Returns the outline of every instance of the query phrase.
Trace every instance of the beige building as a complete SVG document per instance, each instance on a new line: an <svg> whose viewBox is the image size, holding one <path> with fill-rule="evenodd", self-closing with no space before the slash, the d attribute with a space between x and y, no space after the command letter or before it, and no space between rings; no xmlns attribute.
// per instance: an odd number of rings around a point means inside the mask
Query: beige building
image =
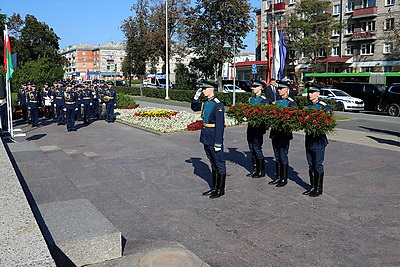
<svg viewBox="0 0 400 267"><path fill-rule="evenodd" d="M386 73L390 72L399 71L400 61L396 60L393 49L393 42L389 37L389 32L394 29L395 25L400 19L400 9L399 5L395 5L395 0L332 0L328 12L337 20L342 22L345 29L341 32L332 32L331 38L336 44L329 53L321 55L319 63L328 63L328 72L335 73L345 73L376 72ZM267 39L267 32L268 26L284 26L285 17L289 13L293 11L296 1L302 0L277 0L277 2L262 0L262 9L257 12L258 23L259 21L257 36L257 52L258 60L266 60L267 50L268 46ZM302 57L300 52L294 61L295 70L291 69L287 64L286 71L286 75L293 80L294 72L303 78L305 73L309 72L310 64L309 59Z"/></svg>

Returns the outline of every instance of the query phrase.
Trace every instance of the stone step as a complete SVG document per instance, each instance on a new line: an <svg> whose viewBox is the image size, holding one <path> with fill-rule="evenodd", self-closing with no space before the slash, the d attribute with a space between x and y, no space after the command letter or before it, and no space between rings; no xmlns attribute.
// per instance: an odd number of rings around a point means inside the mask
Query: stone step
<svg viewBox="0 0 400 267"><path fill-rule="evenodd" d="M50 248L53 252L53 256L58 266L80 266L97 263L118 258L122 256L122 237L121 232L116 229L87 199L77 199L66 201L39 205L39 209L46 225L51 236L49 244Z"/></svg>

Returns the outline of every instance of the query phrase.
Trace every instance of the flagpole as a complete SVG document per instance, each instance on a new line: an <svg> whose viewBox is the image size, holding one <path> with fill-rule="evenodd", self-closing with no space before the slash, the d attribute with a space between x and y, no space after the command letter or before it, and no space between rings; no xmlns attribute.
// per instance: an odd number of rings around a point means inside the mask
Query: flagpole
<svg viewBox="0 0 400 267"><path fill-rule="evenodd" d="M8 123L8 130L11 136L11 138L14 138L14 135L12 119L12 102L10 86L10 80L8 79L6 79L6 85L7 103L7 109L8 115L7 113Z"/></svg>

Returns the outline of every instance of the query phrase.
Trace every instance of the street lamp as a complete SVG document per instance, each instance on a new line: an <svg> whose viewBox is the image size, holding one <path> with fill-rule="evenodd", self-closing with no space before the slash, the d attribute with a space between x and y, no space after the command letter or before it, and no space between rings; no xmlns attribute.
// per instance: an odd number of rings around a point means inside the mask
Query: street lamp
<svg viewBox="0 0 400 267"><path fill-rule="evenodd" d="M232 102L232 106L235 106L236 100L236 64L236 42L235 37L231 38L233 39L233 87ZM223 47L226 48L231 48L231 46L226 40Z"/></svg>
<svg viewBox="0 0 400 267"><path fill-rule="evenodd" d="M169 66L168 41L168 0L166 0L165 3L165 32L166 32L165 36L166 54L166 60L165 64L166 68L166 94L165 99L169 100L168 90L169 92Z"/></svg>

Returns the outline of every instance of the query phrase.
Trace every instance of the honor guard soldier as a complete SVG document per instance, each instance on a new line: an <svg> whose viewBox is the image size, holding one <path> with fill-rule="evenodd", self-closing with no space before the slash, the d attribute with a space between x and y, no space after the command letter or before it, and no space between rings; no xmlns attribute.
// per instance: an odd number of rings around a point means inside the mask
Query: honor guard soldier
<svg viewBox="0 0 400 267"><path fill-rule="evenodd" d="M204 82L198 85L200 87L197 91L192 102L191 107L193 111L202 111L203 123L200 136L200 141L204 146L205 153L211 164L213 185L211 190L203 193L203 195L210 195L210 198L218 198L225 194L226 168L223 149L224 123L225 122L224 115L224 105L214 94L214 86L208 83ZM198 102L199 98L202 92L207 99L204 103Z"/></svg>
<svg viewBox="0 0 400 267"><path fill-rule="evenodd" d="M71 83L67 84L67 88L64 92L64 107L63 109L66 113L66 126L68 131L76 131L75 122L75 113L78 109L77 97L77 93L73 91L73 87Z"/></svg>
<svg viewBox="0 0 400 267"><path fill-rule="evenodd" d="M100 109L99 114L100 119L105 119L106 115L106 104L104 101L105 89L106 91L107 87L104 80L100 80L100 85L98 88L99 101L99 105Z"/></svg>
<svg viewBox="0 0 400 267"><path fill-rule="evenodd" d="M57 81L55 81L54 80L53 85L50 89L49 95L51 100L51 114L52 122L56 122L56 115L55 98L54 100L55 96L54 95L55 89L57 86Z"/></svg>
<svg viewBox="0 0 400 267"><path fill-rule="evenodd" d="M92 99L93 103L92 108L92 113L93 119L96 118L98 119L99 117L99 111L100 107L99 106L100 102L98 90L99 90L99 86L97 82L94 82L94 85L92 93L93 97Z"/></svg>
<svg viewBox="0 0 400 267"><path fill-rule="evenodd" d="M28 117L28 108L26 96L27 90L27 83L25 82L23 83L22 83L20 88L18 92L18 103L21 107L22 113L22 119L25 121L27 121Z"/></svg>
<svg viewBox="0 0 400 267"><path fill-rule="evenodd" d="M32 127L38 127L39 105L40 107L40 94L36 89L36 84L31 84L31 91L29 91L27 96L28 104L28 108L30 111L30 115L31 119Z"/></svg>
<svg viewBox="0 0 400 267"><path fill-rule="evenodd" d="M57 125L63 125L65 124L64 107L64 94L65 88L62 87L62 82L60 81L57 82L57 86L54 90L54 106L56 109Z"/></svg>
<svg viewBox="0 0 400 267"><path fill-rule="evenodd" d="M293 138L292 132L286 132L282 130L276 129L271 129L269 138L270 137L272 144L275 159L276 171L276 179L268 183L274 185L278 187L282 187L287 184L288 176L288 169L289 165L288 154L289 150L290 142ZM283 83L278 83L277 86L278 96L279 94L278 100L275 101L275 104L281 107L293 107L298 105L289 95L289 86Z"/></svg>
<svg viewBox="0 0 400 267"><path fill-rule="evenodd" d="M112 80L107 83L108 88L106 90L105 88L104 97L104 101L106 104L106 120L108 123L113 122L115 121L114 112L114 108L116 104L116 92L114 88L112 88L113 84Z"/></svg>
<svg viewBox="0 0 400 267"><path fill-rule="evenodd" d="M82 91L82 96L81 105L83 108L83 118L84 124L88 125L89 124L91 123L91 119L92 101L93 98L92 91L89 87L89 84L85 83L84 82L84 87Z"/></svg>
<svg viewBox="0 0 400 267"><path fill-rule="evenodd" d="M75 113L76 122L77 121L83 121L82 112L82 105L83 107L82 100L82 85L80 84L78 84L73 88L77 89L73 91L75 91L77 95L77 105L78 109Z"/></svg>
<svg viewBox="0 0 400 267"><path fill-rule="evenodd" d="M42 99L41 100L43 104L44 116L44 117L48 119L51 118L51 91L49 87L49 83L45 81L43 89L41 91L41 95Z"/></svg>
<svg viewBox="0 0 400 267"><path fill-rule="evenodd" d="M314 135L306 134L305 139L306 156L309 168L309 173L311 188L303 193L304 195L308 195L311 197L316 197L322 194L323 188L324 168L323 164L325 153L325 149L329 142L326 134L322 134ZM332 111L331 107L324 102L319 100L319 98L321 87L313 83L306 84L308 95L309 102L306 107L325 111L326 112L330 112Z"/></svg>
<svg viewBox="0 0 400 267"><path fill-rule="evenodd" d="M264 124L258 126L254 126L248 125L246 135L247 133L247 140L250 151L252 155L252 164L253 170L245 176L255 178L260 178L265 176L265 163L264 156L262 151L263 139L265 132L266 134L267 126ZM249 98L249 103L253 105L259 104L264 105L269 104L269 100L262 94L264 83L260 81L253 81L252 88L254 94L255 95Z"/></svg>

